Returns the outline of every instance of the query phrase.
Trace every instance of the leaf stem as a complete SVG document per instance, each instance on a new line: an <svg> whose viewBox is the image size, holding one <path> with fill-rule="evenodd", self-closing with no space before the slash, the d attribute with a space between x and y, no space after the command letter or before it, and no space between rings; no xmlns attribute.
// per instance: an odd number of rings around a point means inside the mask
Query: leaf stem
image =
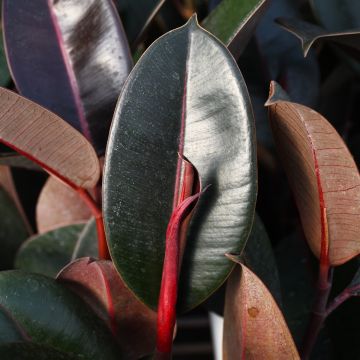
<svg viewBox="0 0 360 360"><path fill-rule="evenodd" d="M330 315L333 311L352 296L356 296L359 291L360 287L360 286L356 286L348 287L339 294L328 306L326 316Z"/></svg>
<svg viewBox="0 0 360 360"><path fill-rule="evenodd" d="M309 359L312 350L315 344L316 340L328 313L327 309L327 305L329 296L332 286L332 280L333 268L329 264L327 260L326 262L320 263L319 271L319 275L317 287L317 291L308 327L304 337L302 349L301 354L301 359L305 360Z"/></svg>
<svg viewBox="0 0 360 360"><path fill-rule="evenodd" d="M181 244L182 235L186 233L188 223L184 221L187 216L191 216L192 210L197 201L200 196L201 192L184 199L173 212L170 219L166 232L165 253L160 292L158 304L157 334L156 351L155 360L171 360L173 337L176 320L176 307L178 292L178 286L182 254L183 250Z"/></svg>
<svg viewBox="0 0 360 360"><path fill-rule="evenodd" d="M110 256L106 240L106 237L104 229L103 219L102 212L99 208L96 203L91 196L88 191L82 188L77 188L76 190L82 199L88 207L92 213L95 219L96 223L97 232L98 238L98 245L99 259L104 260L110 259Z"/></svg>

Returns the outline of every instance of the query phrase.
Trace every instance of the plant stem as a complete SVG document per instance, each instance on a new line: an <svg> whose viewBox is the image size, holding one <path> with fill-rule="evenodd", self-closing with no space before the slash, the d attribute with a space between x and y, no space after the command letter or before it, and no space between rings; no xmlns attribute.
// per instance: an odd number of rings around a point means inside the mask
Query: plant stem
<svg viewBox="0 0 360 360"><path fill-rule="evenodd" d="M98 247L99 259L106 259L104 260L110 259L110 255L108 249L104 228L102 212L99 208L96 203L91 196L88 191L82 188L76 188L77 192L88 207L92 213L95 219L96 223L97 232L98 238Z"/></svg>
<svg viewBox="0 0 360 360"><path fill-rule="evenodd" d="M326 316L330 315L334 310L348 299L353 296L354 296L354 292L351 290L355 288L347 288L336 297L328 306ZM356 287L357 292L358 291L358 287Z"/></svg>
<svg viewBox="0 0 360 360"><path fill-rule="evenodd" d="M311 316L307 330L304 337L302 349L301 354L301 359L305 360L309 359L310 355L327 314L327 304L332 285L332 275L333 269L327 261L320 264L318 281L317 288L317 292L312 310Z"/></svg>

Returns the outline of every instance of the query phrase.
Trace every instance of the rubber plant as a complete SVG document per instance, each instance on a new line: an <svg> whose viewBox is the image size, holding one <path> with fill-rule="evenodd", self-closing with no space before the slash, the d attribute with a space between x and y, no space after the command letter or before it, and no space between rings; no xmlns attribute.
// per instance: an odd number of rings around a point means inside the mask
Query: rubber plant
<svg viewBox="0 0 360 360"><path fill-rule="evenodd" d="M177 317L219 297L224 318L223 359L299 359L298 348L282 310L279 278L271 243L259 216L255 215L258 187L257 147L254 116L250 97L238 63L267 7L268 0L224 0L215 7L214 2L139 1L135 7L131 1L92 0L80 2L75 0L2 0L2 30L7 64L0 64L0 73L11 74L12 81L2 78L0 93L0 240L2 247L0 264L0 359L172 359ZM279 149L299 211L304 232L311 249L320 262L318 292L301 353L304 359L308 358L326 317L348 298L360 294L359 271L345 290L329 302L333 267L344 264L360 253L359 232L360 183L359 174L352 156L336 131L322 116L311 109L291 101L280 86L273 81L267 103L275 143ZM42 179L40 196L30 209L25 204L15 175L20 167ZM167 32L163 24L187 21ZM195 12L197 8L204 9L198 19Z"/></svg>

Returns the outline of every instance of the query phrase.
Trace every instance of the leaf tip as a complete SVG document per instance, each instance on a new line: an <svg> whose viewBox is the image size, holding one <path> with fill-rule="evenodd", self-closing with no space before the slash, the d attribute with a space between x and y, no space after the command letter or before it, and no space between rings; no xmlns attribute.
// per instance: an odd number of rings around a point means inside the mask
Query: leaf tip
<svg viewBox="0 0 360 360"><path fill-rule="evenodd" d="M236 254L226 253L225 256L230 260L233 262L238 264L241 265L240 259L240 255Z"/></svg>
<svg viewBox="0 0 360 360"><path fill-rule="evenodd" d="M278 102L283 101L290 101L290 99L287 93L286 92L276 81L272 80L270 83L269 94L269 96L267 100L264 105L267 107L273 105Z"/></svg>
<svg viewBox="0 0 360 360"><path fill-rule="evenodd" d="M198 18L197 20L197 15L195 12L190 18L187 23L187 25L191 28L197 28L199 27Z"/></svg>

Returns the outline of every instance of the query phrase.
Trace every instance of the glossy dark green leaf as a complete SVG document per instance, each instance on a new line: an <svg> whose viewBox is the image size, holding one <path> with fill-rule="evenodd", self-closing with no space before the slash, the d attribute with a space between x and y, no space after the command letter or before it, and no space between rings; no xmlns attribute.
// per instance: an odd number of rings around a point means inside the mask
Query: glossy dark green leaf
<svg viewBox="0 0 360 360"><path fill-rule="evenodd" d="M17 342L29 340L28 336L16 321L6 309L0 306L0 344L3 344L11 342ZM3 358L0 356L1 360Z"/></svg>
<svg viewBox="0 0 360 360"><path fill-rule="evenodd" d="M160 38L147 50L130 75L120 98L114 118L106 155L104 179L104 215L106 232L112 258L123 279L139 298L152 307L156 309L162 270L166 229L182 184L181 171L182 161L178 154L185 156L197 169L203 187L211 185L199 201L190 225L181 273L179 303L181 309L190 309L203 301L224 282L233 266L223 255L227 252L239 253L244 246L252 225L256 195L256 167L252 110L245 83L233 58L225 47L215 38L198 26L193 17L186 25Z"/></svg>
<svg viewBox="0 0 360 360"><path fill-rule="evenodd" d="M141 37L144 31L148 26L154 18L165 2L165 0L116 0L115 2L118 8L124 27L129 43L134 47L138 41Z"/></svg>
<svg viewBox="0 0 360 360"><path fill-rule="evenodd" d="M80 234L84 227L84 224L77 224L59 228L40 235L35 235L25 242L20 248L16 258L15 265L16 268L29 272L37 273L53 277L66 265L71 261L75 246Z"/></svg>
<svg viewBox="0 0 360 360"><path fill-rule="evenodd" d="M237 58L241 55L252 35L260 18L265 10L268 0L248 0L244 1L234 0L223 0L209 15L203 22L202 26L216 36L220 40L227 45L232 54Z"/></svg>
<svg viewBox="0 0 360 360"><path fill-rule="evenodd" d="M334 32L330 32L319 26L297 19L290 19L280 18L276 20L282 27L300 39L302 45L304 56L307 56L310 49L315 43L322 41L332 41L344 46L346 50L360 59L360 30L353 30Z"/></svg>
<svg viewBox="0 0 360 360"><path fill-rule="evenodd" d="M79 236L74 249L72 256L72 261L78 258L87 257L98 258L98 243L96 227L96 223L94 218L91 218L84 227Z"/></svg>
<svg viewBox="0 0 360 360"><path fill-rule="evenodd" d="M0 358L3 360L77 360L85 359L80 356L72 355L68 353L61 352L50 347L38 344L27 342L18 343L14 342L15 343L11 343L0 345Z"/></svg>
<svg viewBox="0 0 360 360"><path fill-rule="evenodd" d="M0 260L0 270L13 268L15 255L19 247L26 239L29 236L27 228L20 213L15 204L8 194L4 190L3 188L0 188Z"/></svg>
<svg viewBox="0 0 360 360"><path fill-rule="evenodd" d="M4 0L3 22L8 61L17 88L21 94L59 115L87 137L94 145L98 153L104 152L112 114L119 94L132 65L127 42L120 20L111 0L92 0L80 2L76 0L42 0L34 2L25 0Z"/></svg>
<svg viewBox="0 0 360 360"><path fill-rule="evenodd" d="M240 257L242 262L253 272L259 277L269 290L279 306L282 305L280 281L277 266L273 249L265 228L263 223L258 215L256 213L251 232L248 239L245 247ZM206 303L206 306L209 310L214 312L223 316L225 300L225 286L222 286L217 292L210 297Z"/></svg>
<svg viewBox="0 0 360 360"><path fill-rule="evenodd" d="M0 305L6 308L35 343L49 346L66 353L81 355L86 359L93 359L104 360L119 359L118 349L107 327L91 310L81 299L56 281L41 275L25 273L21 271L7 271L0 273Z"/></svg>
<svg viewBox="0 0 360 360"><path fill-rule="evenodd" d="M271 243L264 226L259 216L256 216L251 232L242 256L243 261L246 266L259 277L269 290L279 306L282 304L281 297L281 292L279 275L275 258Z"/></svg>
<svg viewBox="0 0 360 360"><path fill-rule="evenodd" d="M316 282L316 275L311 262L311 255L307 247L306 241L296 234L282 239L276 247L275 252L280 278L282 293L283 307L284 315L297 345L300 346L305 332L313 301L314 291L314 285Z"/></svg>
<svg viewBox="0 0 360 360"><path fill-rule="evenodd" d="M356 0L310 0L313 9L316 16L325 28L330 31L341 31L360 28L360 2Z"/></svg>

